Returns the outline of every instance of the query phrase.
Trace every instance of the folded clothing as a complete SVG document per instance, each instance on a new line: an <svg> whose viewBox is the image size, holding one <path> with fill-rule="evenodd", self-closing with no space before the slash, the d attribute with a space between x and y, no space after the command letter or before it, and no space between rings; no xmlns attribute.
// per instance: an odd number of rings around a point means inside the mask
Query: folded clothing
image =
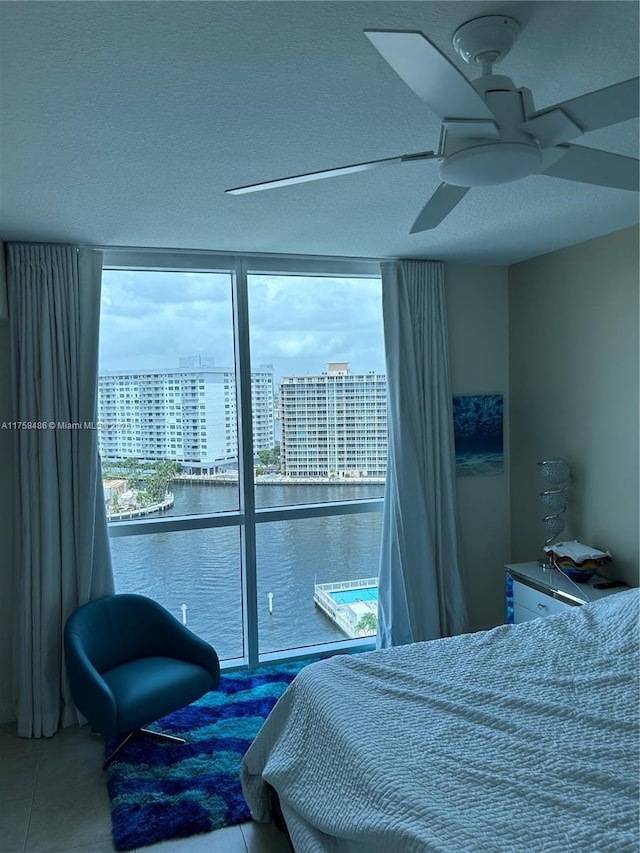
<svg viewBox="0 0 640 853"><path fill-rule="evenodd" d="M585 570L595 569L602 565L611 561L611 552L598 550L574 540L566 542L557 542L544 548L547 553L550 553L556 563L560 565L571 566Z"/></svg>

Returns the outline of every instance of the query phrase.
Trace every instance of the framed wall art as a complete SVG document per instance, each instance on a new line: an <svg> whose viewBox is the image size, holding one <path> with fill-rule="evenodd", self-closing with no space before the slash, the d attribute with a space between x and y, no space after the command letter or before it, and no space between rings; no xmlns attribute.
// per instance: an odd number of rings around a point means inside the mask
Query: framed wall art
<svg viewBox="0 0 640 853"><path fill-rule="evenodd" d="M503 439L503 394L488 394L453 396L453 413L457 475L464 476L482 474L498 474L504 471Z"/></svg>

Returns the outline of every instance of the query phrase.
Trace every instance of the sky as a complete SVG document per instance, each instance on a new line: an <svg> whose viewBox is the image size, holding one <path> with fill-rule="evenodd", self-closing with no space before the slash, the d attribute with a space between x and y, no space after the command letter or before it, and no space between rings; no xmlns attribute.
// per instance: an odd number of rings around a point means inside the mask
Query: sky
<svg viewBox="0 0 640 853"><path fill-rule="evenodd" d="M380 280L272 275L249 275L250 346L252 367L272 364L276 382L284 376L323 373L330 361L349 361L351 372L385 372L383 342L381 290ZM230 276L219 273L105 270L103 274L100 341L100 370L155 369L178 367L180 357L199 355L214 358L216 366L233 367L232 314Z"/></svg>

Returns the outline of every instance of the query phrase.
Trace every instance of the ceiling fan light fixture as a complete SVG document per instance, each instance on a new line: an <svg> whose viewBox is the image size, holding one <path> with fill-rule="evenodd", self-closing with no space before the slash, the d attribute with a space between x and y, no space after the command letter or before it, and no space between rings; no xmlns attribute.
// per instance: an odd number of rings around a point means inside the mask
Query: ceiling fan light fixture
<svg viewBox="0 0 640 853"><path fill-rule="evenodd" d="M487 186L508 183L539 172L543 163L542 153L537 146L523 143L507 142L486 143L462 149L449 155L440 165L440 177L443 183L466 187Z"/></svg>

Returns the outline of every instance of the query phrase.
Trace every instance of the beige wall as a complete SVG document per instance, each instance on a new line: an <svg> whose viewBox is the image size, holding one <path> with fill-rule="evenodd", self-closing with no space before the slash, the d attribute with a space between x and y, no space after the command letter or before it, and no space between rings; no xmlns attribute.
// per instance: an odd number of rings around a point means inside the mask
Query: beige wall
<svg viewBox="0 0 640 853"><path fill-rule="evenodd" d="M446 278L452 388L454 395L498 393L504 395L505 413L505 469L503 474L458 477L456 484L465 573L465 584L471 630L478 630L504 622L504 566L510 559L509 526L508 422L508 326L507 271L505 267L452 264L446 264Z"/></svg>
<svg viewBox="0 0 640 853"><path fill-rule="evenodd" d="M567 526L561 538L576 539L597 548L610 550L615 558L610 573L638 586L639 544L639 310L638 227L634 227L515 265L509 269L509 343L510 353L511 529L513 560L520 561L538 558L545 539L540 521L542 516L538 493L544 488L535 462L555 455L569 460L574 480L568 492Z"/></svg>

